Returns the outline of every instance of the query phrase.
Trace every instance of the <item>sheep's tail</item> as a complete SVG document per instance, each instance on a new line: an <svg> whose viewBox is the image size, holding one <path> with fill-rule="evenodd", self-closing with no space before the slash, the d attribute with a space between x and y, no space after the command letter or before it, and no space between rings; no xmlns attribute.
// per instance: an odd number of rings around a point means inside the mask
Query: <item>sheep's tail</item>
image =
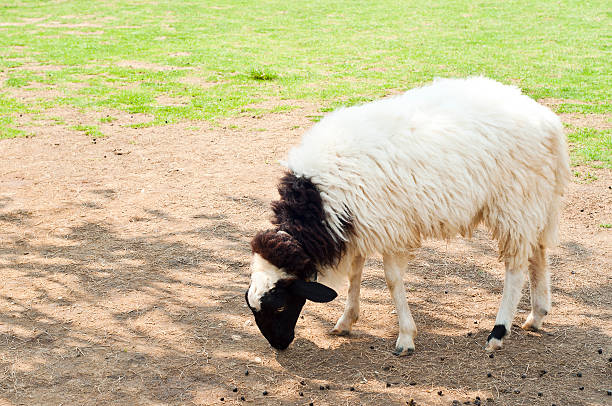
<svg viewBox="0 0 612 406"><path fill-rule="evenodd" d="M549 145L554 161L554 173L555 181L553 197L549 207L547 223L542 232L539 243L545 247L552 247L558 244L559 225L559 221L561 209L561 199L564 193L565 189L571 178L568 149L566 140L560 120L555 116L556 119L549 130L551 136Z"/></svg>

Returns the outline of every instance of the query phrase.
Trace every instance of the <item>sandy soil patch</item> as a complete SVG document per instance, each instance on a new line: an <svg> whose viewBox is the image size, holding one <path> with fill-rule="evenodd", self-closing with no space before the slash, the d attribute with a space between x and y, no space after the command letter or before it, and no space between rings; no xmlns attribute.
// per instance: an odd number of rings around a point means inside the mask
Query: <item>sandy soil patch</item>
<svg viewBox="0 0 612 406"><path fill-rule="evenodd" d="M397 331L396 316L384 280L380 258L370 258L365 266L361 317L351 337L333 337L326 334L343 311L344 295L327 305L308 304L298 325L296 340L286 352L274 352L257 330L243 297L249 282L249 240L257 230L269 227L269 202L276 197L275 185L283 170L276 164L312 123L308 116L318 114L318 106L304 103L288 113L259 116L248 115L221 121L219 126L195 122L139 129L116 126L111 136L93 143L88 137L66 131L63 126L42 126L34 138L0 140L0 325L0 403L37 405L61 404L204 405L270 404L275 405L404 405L412 399L419 405L451 405L453 400L491 405L609 404L612 346L612 231L599 225L612 222L612 170L591 170L597 177L596 181L570 184L563 212L560 247L551 250L554 305L542 333L527 333L515 327L506 347L491 358L482 349L494 319L502 288L502 265L497 262L496 245L480 230L473 239L425 243L404 276L410 304L419 329L416 354L406 359L391 355ZM82 119L81 113L71 109L50 111L71 123ZM523 321L529 307L527 293L522 301L516 323Z"/></svg>

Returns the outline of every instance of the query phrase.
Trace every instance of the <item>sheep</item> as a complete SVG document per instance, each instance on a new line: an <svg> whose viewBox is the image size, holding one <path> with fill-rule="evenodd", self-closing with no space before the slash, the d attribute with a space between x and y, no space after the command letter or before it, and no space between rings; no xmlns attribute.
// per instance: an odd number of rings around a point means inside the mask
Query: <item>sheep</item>
<svg viewBox="0 0 612 406"><path fill-rule="evenodd" d="M290 151L285 165L287 170L278 187L280 200L272 202L274 228L257 233L252 240L251 284L244 296L261 332L274 348L283 350L293 341L296 322L306 301L329 302L337 296L332 281L341 278L350 281L345 309L331 333L346 336L359 316L360 281L365 258L376 252L382 254L385 279L397 311L399 328L394 354L401 356L413 353L417 330L408 305L402 275L414 250L427 238L449 239L457 235L469 237L477 225L484 224L498 242L500 260L505 264L505 279L500 307L485 348L488 352L502 348L503 339L509 334L527 273L530 281L531 311L522 327L527 330L538 330L551 307L549 271L546 260L546 249L556 244L561 198L569 177L568 152L560 121L554 113L523 94L519 89L482 77L462 79L439 79L424 87L412 89L401 95L335 111L325 117L303 136L300 144Z"/></svg>

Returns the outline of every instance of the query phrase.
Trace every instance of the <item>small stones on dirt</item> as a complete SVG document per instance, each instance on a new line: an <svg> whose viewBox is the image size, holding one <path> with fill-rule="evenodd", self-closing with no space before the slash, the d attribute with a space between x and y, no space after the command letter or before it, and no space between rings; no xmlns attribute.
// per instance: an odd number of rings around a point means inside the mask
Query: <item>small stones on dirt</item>
<svg viewBox="0 0 612 406"><path fill-rule="evenodd" d="M351 391L355 391L355 388L354 387L350 387L349 390Z"/></svg>
<svg viewBox="0 0 612 406"><path fill-rule="evenodd" d="M453 400L452 402L452 406L459 406L460 404L461 403L457 400Z"/></svg>
<svg viewBox="0 0 612 406"><path fill-rule="evenodd" d="M408 402L407 400L406 403L408 406L416 406L416 401L413 401L415 400L411 398Z"/></svg>
<svg viewBox="0 0 612 406"><path fill-rule="evenodd" d="M546 370L540 370L539 372L539 376L541 377L545 375L547 372Z"/></svg>
<svg viewBox="0 0 612 406"><path fill-rule="evenodd" d="M324 389L325 391L325 388L322 384L321 386L320 384L319 389L323 391Z"/></svg>
<svg viewBox="0 0 612 406"><path fill-rule="evenodd" d="M221 401L223 402L224 401L224 397L221 397L220 400Z"/></svg>
<svg viewBox="0 0 612 406"><path fill-rule="evenodd" d="M597 350L598 354L603 354L603 350L604 349L600 348Z"/></svg>
<svg viewBox="0 0 612 406"><path fill-rule="evenodd" d="M607 390L607 394L608 396L612 396L612 390Z"/></svg>
<svg viewBox="0 0 612 406"><path fill-rule="evenodd" d="M514 392L516 394L520 394L520 390L519 389L515 389Z"/></svg>
<svg viewBox="0 0 612 406"><path fill-rule="evenodd" d="M490 355L489 353L489 358L494 358L494 354L492 352Z"/></svg>
<svg viewBox="0 0 612 406"><path fill-rule="evenodd" d="M467 337L471 337L472 336L472 332L468 332L467 335Z"/></svg>
<svg viewBox="0 0 612 406"><path fill-rule="evenodd" d="M241 396L240 400L243 401L245 401L245 397L243 396Z"/></svg>
<svg viewBox="0 0 612 406"><path fill-rule="evenodd" d="M374 348L374 347L372 344L369 348L373 350Z"/></svg>
<svg viewBox="0 0 612 406"><path fill-rule="evenodd" d="M248 369L244 371L246 372L244 373L246 377L247 376L249 375L249 370Z"/></svg>
<svg viewBox="0 0 612 406"><path fill-rule="evenodd" d="M441 390L437 392L439 396L443 396L443 390L442 392Z"/></svg>
<svg viewBox="0 0 612 406"><path fill-rule="evenodd" d="M305 385L305 381L303 380L301 380L300 383L301 385Z"/></svg>
<svg viewBox="0 0 612 406"><path fill-rule="evenodd" d="M299 392L299 396L303 397L304 395L304 393L303 392Z"/></svg>
<svg viewBox="0 0 612 406"><path fill-rule="evenodd" d="M487 377L490 378L492 377L492 373L488 372L490 373L487 373Z"/></svg>
<svg viewBox="0 0 612 406"><path fill-rule="evenodd" d="M610 362L612 362L612 357L611 357L607 360Z"/></svg>
<svg viewBox="0 0 612 406"><path fill-rule="evenodd" d="M537 395L538 397L542 397L543 395L543 393L542 392L538 392Z"/></svg>
<svg viewBox="0 0 612 406"><path fill-rule="evenodd" d="M238 390L238 388L237 387L233 387L232 389L233 390L231 391L236 393Z"/></svg>
<svg viewBox="0 0 612 406"><path fill-rule="evenodd" d="M264 390L262 393L263 396L267 396L268 395L268 391Z"/></svg>
<svg viewBox="0 0 612 406"><path fill-rule="evenodd" d="M582 373L579 372L577 373L576 374L577 377L582 377Z"/></svg>
<svg viewBox="0 0 612 406"><path fill-rule="evenodd" d="M409 385L411 386L415 386L418 384L415 382L410 382Z"/></svg>
<svg viewBox="0 0 612 406"><path fill-rule="evenodd" d="M391 387L391 383L387 382L386 385L387 388Z"/></svg>
<svg viewBox="0 0 612 406"><path fill-rule="evenodd" d="M526 379L527 375L526 374L522 374L521 377L521 379Z"/></svg>
<svg viewBox="0 0 612 406"><path fill-rule="evenodd" d="M582 387L579 387L579 390L583 391L584 390L584 386L580 386Z"/></svg>

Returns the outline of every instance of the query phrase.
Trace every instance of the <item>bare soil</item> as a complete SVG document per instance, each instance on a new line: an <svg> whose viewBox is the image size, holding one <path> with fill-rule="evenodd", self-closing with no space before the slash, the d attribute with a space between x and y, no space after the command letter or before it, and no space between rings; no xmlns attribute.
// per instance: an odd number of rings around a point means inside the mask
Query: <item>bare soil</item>
<svg viewBox="0 0 612 406"><path fill-rule="evenodd" d="M278 163L319 113L316 106L303 103L289 113L256 116L246 115L214 125L203 121L134 130L127 125L142 118L124 115L103 130L110 136L95 140L67 128L79 120L74 110L55 110L53 116L65 117L65 125L36 121L27 123L35 138L0 140L0 405L244 405L406 405L412 398L417 405L477 404L488 405L612 405L612 340L612 230L604 225L612 223L612 171L583 168L568 189L562 221L561 244L550 252L553 283L553 309L541 333L528 333L515 326L504 348L491 358L482 350L501 297L503 268L497 260L496 246L482 229L470 240L426 242L404 276L410 302L419 330L415 355L399 359L391 354L397 332L396 316L384 281L380 258L369 258L364 275L361 317L349 338L327 335L343 309L344 295L330 304L308 304L298 325L295 342L284 352L275 352L260 334L243 299L249 283L250 238L257 230L269 227L269 202L276 197L275 185L282 171ZM519 326L529 311L527 290L515 322Z"/></svg>

